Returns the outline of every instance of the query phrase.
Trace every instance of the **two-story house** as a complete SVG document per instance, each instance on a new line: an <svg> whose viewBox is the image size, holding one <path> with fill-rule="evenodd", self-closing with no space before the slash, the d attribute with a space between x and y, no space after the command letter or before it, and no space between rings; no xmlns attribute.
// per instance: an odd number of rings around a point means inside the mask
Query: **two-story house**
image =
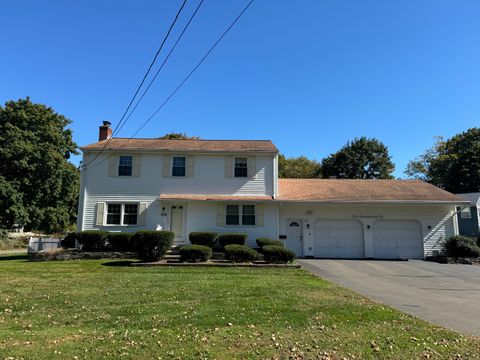
<svg viewBox="0 0 480 360"><path fill-rule="evenodd" d="M135 231L139 229L164 229L173 231L177 243L188 243L188 234L193 231L240 232L248 234L248 245L255 246L255 239L261 237L279 238L300 257L307 256L327 258L422 258L436 249L447 236L458 233L454 208L464 205L464 199L421 181L402 180L278 179L278 148L269 140L181 140L112 138L110 125L107 121L100 127L99 142L81 147L83 154L79 205L78 230L101 229L111 231Z"/></svg>

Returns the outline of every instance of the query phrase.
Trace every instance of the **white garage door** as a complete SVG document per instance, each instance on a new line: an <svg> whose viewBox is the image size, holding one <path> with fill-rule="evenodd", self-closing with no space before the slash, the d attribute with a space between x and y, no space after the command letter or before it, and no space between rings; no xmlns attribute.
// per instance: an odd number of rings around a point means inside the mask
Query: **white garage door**
<svg viewBox="0 0 480 360"><path fill-rule="evenodd" d="M343 220L319 219L315 221L314 232L314 251L315 257L328 258L364 258L364 251L363 228L361 222L354 220Z"/></svg>
<svg viewBox="0 0 480 360"><path fill-rule="evenodd" d="M388 220L379 220L373 224L373 234L374 258L387 259L405 258L408 259L420 259L424 257L422 236L420 224L416 221Z"/></svg>

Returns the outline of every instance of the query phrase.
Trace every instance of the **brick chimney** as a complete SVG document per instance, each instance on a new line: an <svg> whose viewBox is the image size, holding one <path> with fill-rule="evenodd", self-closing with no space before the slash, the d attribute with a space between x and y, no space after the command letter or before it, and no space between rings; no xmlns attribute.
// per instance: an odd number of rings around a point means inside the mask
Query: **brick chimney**
<svg viewBox="0 0 480 360"><path fill-rule="evenodd" d="M99 141L110 139L112 136L112 130L110 126L112 124L108 121L103 121L103 125L99 127Z"/></svg>

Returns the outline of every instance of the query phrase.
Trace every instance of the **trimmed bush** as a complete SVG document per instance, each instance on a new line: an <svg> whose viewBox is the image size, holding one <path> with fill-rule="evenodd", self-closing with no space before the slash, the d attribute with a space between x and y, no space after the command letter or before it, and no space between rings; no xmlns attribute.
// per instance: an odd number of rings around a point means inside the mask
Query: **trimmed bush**
<svg viewBox="0 0 480 360"><path fill-rule="evenodd" d="M257 259L258 255L257 251L247 246L235 244L225 245L225 259L234 262L240 263L247 262L251 262Z"/></svg>
<svg viewBox="0 0 480 360"><path fill-rule="evenodd" d="M480 256L480 247L476 244L476 240L473 238L462 236L451 236L445 243L444 248L447 256L452 257L472 257L476 258Z"/></svg>
<svg viewBox="0 0 480 360"><path fill-rule="evenodd" d="M199 245L206 246L212 248L214 247L216 239L218 234L217 233L209 232L191 232L189 235L189 241L194 245Z"/></svg>
<svg viewBox="0 0 480 360"><path fill-rule="evenodd" d="M275 240L270 238L257 238L256 241L257 245L260 249L267 245L272 245L279 246L283 247L284 246L283 242L279 240Z"/></svg>
<svg viewBox="0 0 480 360"><path fill-rule="evenodd" d="M134 245L140 259L145 262L152 262L157 261L164 257L168 248L172 245L174 238L174 233L169 231L138 231L132 236L131 240Z"/></svg>
<svg viewBox="0 0 480 360"><path fill-rule="evenodd" d="M88 231L77 232L75 235L76 239L80 244L82 250L90 251L100 249L105 247L107 232L103 231L90 230Z"/></svg>
<svg viewBox="0 0 480 360"><path fill-rule="evenodd" d="M237 233L225 233L227 234L222 234L218 236L217 241L220 245L223 248L228 245L234 244L239 245L245 245L247 237L247 234Z"/></svg>
<svg viewBox="0 0 480 360"><path fill-rule="evenodd" d="M264 256L264 260L269 263L287 263L292 262L295 258L295 254L291 251L281 246L271 245L267 245L262 248L262 252Z"/></svg>
<svg viewBox="0 0 480 360"><path fill-rule="evenodd" d="M114 251L125 252L135 251L134 244L133 246L132 240L133 234L131 233L125 233L118 232L120 233L108 233L107 236L107 242L110 244Z"/></svg>
<svg viewBox="0 0 480 360"><path fill-rule="evenodd" d="M197 263L198 262L205 262L212 257L212 250L210 247L201 245L188 245L180 248L179 252L180 254L180 261L183 262Z"/></svg>
<svg viewBox="0 0 480 360"><path fill-rule="evenodd" d="M71 233L67 233L65 237L61 240L60 244L62 248L66 249L71 248L75 248L76 244L76 233L72 232Z"/></svg>

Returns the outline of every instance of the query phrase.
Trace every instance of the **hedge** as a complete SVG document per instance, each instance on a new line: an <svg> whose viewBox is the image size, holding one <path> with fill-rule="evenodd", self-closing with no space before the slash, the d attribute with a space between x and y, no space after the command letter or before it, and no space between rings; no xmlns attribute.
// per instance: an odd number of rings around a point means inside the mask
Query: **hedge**
<svg viewBox="0 0 480 360"><path fill-rule="evenodd" d="M119 233L108 233L106 239L108 243L112 246L113 250L121 252L125 252L130 251L132 252L135 251L135 247L132 241L132 238L134 234L130 233L121 232Z"/></svg>
<svg viewBox="0 0 480 360"><path fill-rule="evenodd" d="M447 256L452 257L480 257L480 248L477 244L475 238L467 237L458 235L460 236L453 236L448 239L443 246Z"/></svg>
<svg viewBox="0 0 480 360"><path fill-rule="evenodd" d="M251 262L257 259L258 253L253 249L247 246L235 244L225 245L225 259L234 262L240 263L247 262Z"/></svg>
<svg viewBox="0 0 480 360"><path fill-rule="evenodd" d="M280 240L276 240L269 238L257 238L256 241L257 245L260 249L264 246L269 245L281 246L282 247L284 246L283 242Z"/></svg>
<svg viewBox="0 0 480 360"><path fill-rule="evenodd" d="M133 236L131 240L135 244L135 248L138 254L138 258L145 262L152 262L157 261L163 258L169 248L172 244L174 240L174 233L169 231L137 231Z"/></svg>
<svg viewBox="0 0 480 360"><path fill-rule="evenodd" d="M188 245L180 248L179 252L180 254L180 261L183 262L197 263L198 262L205 262L212 257L212 250L210 247L201 245Z"/></svg>
<svg viewBox="0 0 480 360"><path fill-rule="evenodd" d="M265 261L269 263L287 263L292 262L295 258L295 254L291 251L283 247L274 245L267 245L262 247L262 251Z"/></svg>
<svg viewBox="0 0 480 360"><path fill-rule="evenodd" d="M189 235L189 241L194 245L201 245L213 248L218 234L213 232L191 232Z"/></svg>
<svg viewBox="0 0 480 360"><path fill-rule="evenodd" d="M80 243L82 250L90 251L99 249L105 247L106 240L108 232L104 231L91 230L87 231L77 232L75 235L76 240Z"/></svg>
<svg viewBox="0 0 480 360"><path fill-rule="evenodd" d="M66 249L71 248L75 248L76 246L76 233L72 232L68 233L67 233L65 237L61 240L60 245L62 248Z"/></svg>
<svg viewBox="0 0 480 360"><path fill-rule="evenodd" d="M234 244L239 245L245 245L247 237L247 234L237 233L225 233L227 234L222 234L218 236L217 241L223 248L228 245Z"/></svg>

